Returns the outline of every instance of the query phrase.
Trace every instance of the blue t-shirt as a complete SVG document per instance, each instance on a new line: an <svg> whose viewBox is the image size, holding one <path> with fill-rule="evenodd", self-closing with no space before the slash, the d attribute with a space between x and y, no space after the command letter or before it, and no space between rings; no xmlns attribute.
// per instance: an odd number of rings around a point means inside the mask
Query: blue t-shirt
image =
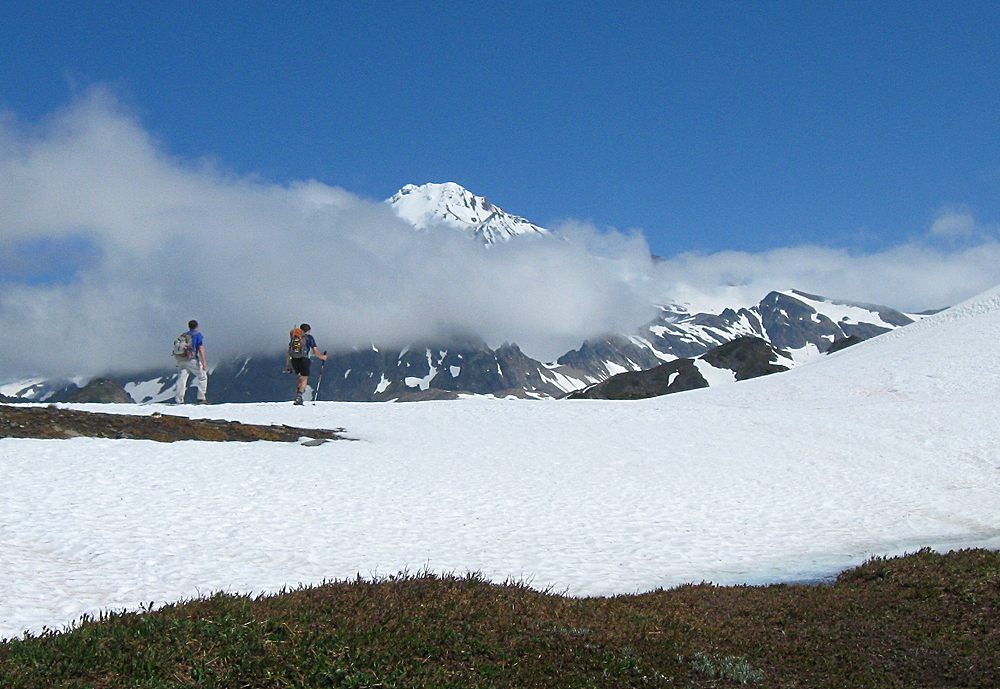
<svg viewBox="0 0 1000 689"><path fill-rule="evenodd" d="M314 338L311 334L308 333L304 335L304 339L307 353L311 354L316 347L317 349L317 344Z"/></svg>
<svg viewBox="0 0 1000 689"><path fill-rule="evenodd" d="M194 353L194 358L200 360L200 352L199 348L204 345L204 338L202 333L191 330L187 332L192 336L192 349Z"/></svg>

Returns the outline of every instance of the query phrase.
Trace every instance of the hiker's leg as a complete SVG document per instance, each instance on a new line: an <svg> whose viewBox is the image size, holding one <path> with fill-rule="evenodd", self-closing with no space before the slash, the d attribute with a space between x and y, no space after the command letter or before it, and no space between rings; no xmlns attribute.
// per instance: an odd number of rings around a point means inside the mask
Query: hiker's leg
<svg viewBox="0 0 1000 689"><path fill-rule="evenodd" d="M183 404L187 385L189 372L188 371L184 364L178 363L178 376L175 388L175 404Z"/></svg>
<svg viewBox="0 0 1000 689"><path fill-rule="evenodd" d="M197 367L198 367L196 379L197 385L197 399L200 401L206 401L207 399L208 375L206 370L202 368L200 363L196 363Z"/></svg>

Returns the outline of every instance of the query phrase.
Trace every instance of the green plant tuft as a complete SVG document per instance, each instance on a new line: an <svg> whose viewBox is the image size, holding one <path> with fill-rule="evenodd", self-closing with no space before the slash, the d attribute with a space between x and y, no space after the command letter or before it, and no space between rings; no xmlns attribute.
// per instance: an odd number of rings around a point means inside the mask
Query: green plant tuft
<svg viewBox="0 0 1000 689"><path fill-rule="evenodd" d="M702 653L696 653L694 658L690 663L695 670L711 677L718 677L735 681L744 684L761 682L765 679L763 672L753 668L745 658L731 655L722 656L718 655L709 655Z"/></svg>

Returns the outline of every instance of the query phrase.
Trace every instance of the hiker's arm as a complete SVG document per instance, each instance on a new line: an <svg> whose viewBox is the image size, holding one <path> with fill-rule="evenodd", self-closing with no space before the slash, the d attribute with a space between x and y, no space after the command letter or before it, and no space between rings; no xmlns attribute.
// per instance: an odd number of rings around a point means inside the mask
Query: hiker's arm
<svg viewBox="0 0 1000 689"><path fill-rule="evenodd" d="M322 353L318 350L318 347L314 346L312 350L313 354L319 358L325 361L328 358L326 354Z"/></svg>
<svg viewBox="0 0 1000 689"><path fill-rule="evenodd" d="M200 345L198 348L199 357L201 361L203 369L207 371L207 362L204 345Z"/></svg>

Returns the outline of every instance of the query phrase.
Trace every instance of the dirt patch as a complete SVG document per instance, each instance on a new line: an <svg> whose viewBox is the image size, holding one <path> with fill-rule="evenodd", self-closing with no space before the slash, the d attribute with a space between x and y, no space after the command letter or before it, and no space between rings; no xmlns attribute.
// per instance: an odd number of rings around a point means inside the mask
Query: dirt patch
<svg viewBox="0 0 1000 689"><path fill-rule="evenodd" d="M316 441L343 439L343 428L331 429L298 428L285 425L256 425L224 420L202 420L157 413L150 415L125 415L62 409L51 405L47 407L35 407L0 405L0 437L62 439L81 436L117 439L146 439L161 442L188 440L245 442L259 440L282 442L296 442L304 437Z"/></svg>

